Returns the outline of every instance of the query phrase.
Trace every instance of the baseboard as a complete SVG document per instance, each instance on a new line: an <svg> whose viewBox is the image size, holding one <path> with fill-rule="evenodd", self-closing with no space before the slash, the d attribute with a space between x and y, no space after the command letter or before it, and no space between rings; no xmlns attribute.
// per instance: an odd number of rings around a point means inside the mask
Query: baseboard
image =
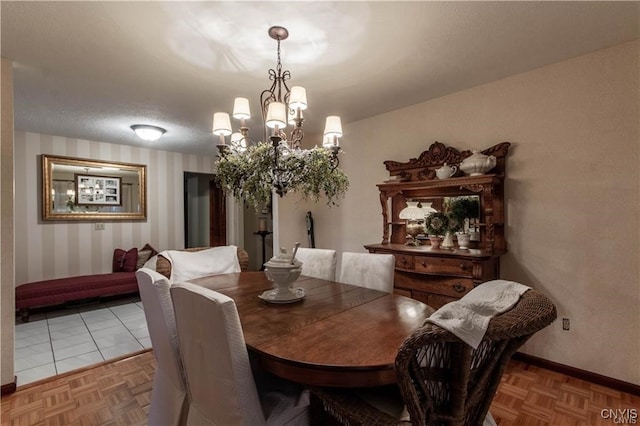
<svg viewBox="0 0 640 426"><path fill-rule="evenodd" d="M109 364L115 363L126 359L140 355L144 353L152 351L152 348L146 348L141 350L104 361L75 369L54 376L46 377L42 379L31 382L20 386L20 391L32 387L38 386L51 381L55 380L81 372L89 370Z"/></svg>
<svg viewBox="0 0 640 426"><path fill-rule="evenodd" d="M513 355L513 359L560 373L613 389L638 396L640 396L640 386L627 382L595 373L573 367L547 360L531 355L518 352Z"/></svg>
<svg viewBox="0 0 640 426"><path fill-rule="evenodd" d="M10 394L15 392L17 387L17 378L15 375L14 378L13 382L2 385L1 384L0 391L0 396L2 396Z"/></svg>

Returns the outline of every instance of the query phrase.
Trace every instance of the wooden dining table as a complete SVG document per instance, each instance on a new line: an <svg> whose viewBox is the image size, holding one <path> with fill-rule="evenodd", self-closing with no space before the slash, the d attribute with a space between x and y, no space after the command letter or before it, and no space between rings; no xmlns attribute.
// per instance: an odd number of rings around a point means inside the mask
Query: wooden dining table
<svg viewBox="0 0 640 426"><path fill-rule="evenodd" d="M247 346L260 368L283 378L307 385L343 387L371 387L396 383L394 368L395 356L402 343L434 311L429 306L411 298L356 286L302 276L292 286L305 289L305 297L296 303L276 304L262 300L257 296L274 287L263 272L242 272L198 278L190 282L211 289L231 297L236 303Z"/></svg>

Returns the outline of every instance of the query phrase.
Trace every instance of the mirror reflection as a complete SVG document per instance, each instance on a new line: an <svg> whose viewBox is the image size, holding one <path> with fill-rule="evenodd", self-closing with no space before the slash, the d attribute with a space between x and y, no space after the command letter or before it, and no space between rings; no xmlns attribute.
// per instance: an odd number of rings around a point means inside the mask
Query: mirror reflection
<svg viewBox="0 0 640 426"><path fill-rule="evenodd" d="M129 220L146 219L146 166L142 165L43 155L42 165L43 215L43 220L110 220L114 219Z"/></svg>
<svg viewBox="0 0 640 426"><path fill-rule="evenodd" d="M432 212L441 212L456 220L458 224L456 232L471 234L472 241L478 238L480 218L480 199L478 195L471 195L467 196L454 196L415 198L413 201L417 201L425 213L425 218ZM420 237L427 237L421 234Z"/></svg>

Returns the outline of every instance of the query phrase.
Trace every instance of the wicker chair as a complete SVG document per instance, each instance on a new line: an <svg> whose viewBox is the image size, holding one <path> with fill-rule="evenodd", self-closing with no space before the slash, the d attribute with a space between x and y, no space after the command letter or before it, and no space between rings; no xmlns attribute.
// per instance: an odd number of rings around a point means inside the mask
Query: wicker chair
<svg viewBox="0 0 640 426"><path fill-rule="evenodd" d="M395 398L400 407L404 402L413 425L482 425L498 387L505 368L512 355L535 333L552 323L557 315L555 307L549 298L532 289L524 293L513 308L493 318L481 343L475 350L444 329L429 323L416 330L402 345L396 357L395 368L398 379L398 386L389 388L388 400ZM336 389L316 388L311 391L320 400L325 411L344 425L364 425L368 426L408 424L368 403L361 393Z"/></svg>
<svg viewBox="0 0 640 426"><path fill-rule="evenodd" d="M159 254L157 258L156 265L156 271L161 274L167 278L171 278L171 263L163 256ZM238 259L241 271L248 271L248 266L249 260L248 253L244 249L238 248L237 251ZM204 250L212 247L196 247L194 248L188 248L182 251L193 252Z"/></svg>

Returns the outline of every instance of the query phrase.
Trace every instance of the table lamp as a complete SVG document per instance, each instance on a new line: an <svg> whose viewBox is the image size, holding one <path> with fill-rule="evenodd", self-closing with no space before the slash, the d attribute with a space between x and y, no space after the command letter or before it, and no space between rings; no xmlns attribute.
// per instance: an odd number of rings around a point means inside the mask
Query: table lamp
<svg viewBox="0 0 640 426"><path fill-rule="evenodd" d="M426 233L425 222L425 212L421 206L419 206L419 202L411 201L407 201L407 207L400 211L399 216L400 219L406 220L406 232L411 239L405 243L405 245L418 246L422 244L417 238L418 235Z"/></svg>

